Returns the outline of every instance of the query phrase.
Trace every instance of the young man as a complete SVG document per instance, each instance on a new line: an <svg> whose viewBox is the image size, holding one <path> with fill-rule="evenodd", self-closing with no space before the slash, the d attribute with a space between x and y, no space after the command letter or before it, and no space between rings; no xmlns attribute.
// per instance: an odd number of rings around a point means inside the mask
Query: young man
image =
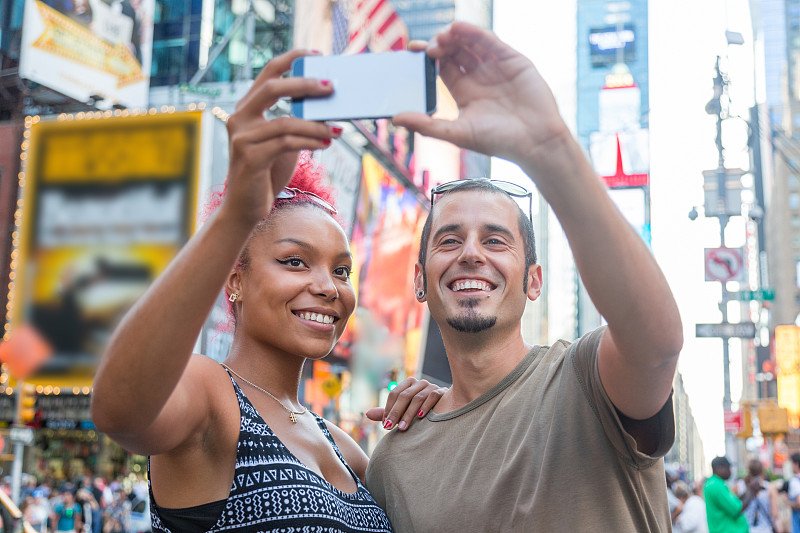
<svg viewBox="0 0 800 533"><path fill-rule="evenodd" d="M440 61L440 74L460 108L459 119L449 122L414 113L395 116L394 123L466 148L512 160L525 171L551 205L565 230L586 289L609 324L572 343L561 340L548 347L526 345L521 334L521 318L527 299L536 300L542 289L542 270L536 263L529 213L522 213L508 193L524 196L511 186L473 179L436 188L415 271L415 290L441 328L454 383L432 411L402 434L390 433L376 447L367 472L367 484L398 532L579 531L670 532L663 458L675 438L671 395L672 381L682 341L682 325L671 291L647 247L617 209L558 112L552 93L531 62L489 32L464 23L454 23L427 44L427 53Z"/></svg>
<svg viewBox="0 0 800 533"><path fill-rule="evenodd" d="M732 493L726 484L731 475L731 462L725 457L715 457L711 463L713 475L707 479L704 485L704 493L709 533L747 533L749 529L748 522L742 514L758 491L747 491L744 501L740 500L737 496Z"/></svg>
<svg viewBox="0 0 800 533"><path fill-rule="evenodd" d="M80 507L75 500L74 495L71 488L61 488L61 495L62 501L56 505L52 511L51 520L57 533L77 533L83 531L83 526Z"/></svg>

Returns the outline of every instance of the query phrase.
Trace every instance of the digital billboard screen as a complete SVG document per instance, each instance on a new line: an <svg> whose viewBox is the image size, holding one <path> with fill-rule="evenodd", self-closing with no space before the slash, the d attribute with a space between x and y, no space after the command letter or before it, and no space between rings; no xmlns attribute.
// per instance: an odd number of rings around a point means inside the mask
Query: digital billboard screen
<svg viewBox="0 0 800 533"><path fill-rule="evenodd" d="M597 68L620 63L631 63L635 58L635 32L632 24L627 24L618 26L608 26L589 29L590 59L592 66Z"/></svg>

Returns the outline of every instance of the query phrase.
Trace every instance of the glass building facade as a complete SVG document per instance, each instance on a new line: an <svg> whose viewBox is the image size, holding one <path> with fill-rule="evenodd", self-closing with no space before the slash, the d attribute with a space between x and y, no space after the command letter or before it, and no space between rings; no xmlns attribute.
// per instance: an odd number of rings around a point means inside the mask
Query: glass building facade
<svg viewBox="0 0 800 533"><path fill-rule="evenodd" d="M247 0L156 0L154 23L153 58L151 76L151 87L189 83L194 75L210 63L208 70L202 78L202 82L227 82L244 79L252 79L270 58L289 49L291 45L292 4L281 0L252 0L252 4Z"/></svg>
<svg viewBox="0 0 800 533"><path fill-rule="evenodd" d="M443 27L455 20L456 4L455 0L394 0L394 4L397 12L406 24L409 30L409 39L429 40Z"/></svg>

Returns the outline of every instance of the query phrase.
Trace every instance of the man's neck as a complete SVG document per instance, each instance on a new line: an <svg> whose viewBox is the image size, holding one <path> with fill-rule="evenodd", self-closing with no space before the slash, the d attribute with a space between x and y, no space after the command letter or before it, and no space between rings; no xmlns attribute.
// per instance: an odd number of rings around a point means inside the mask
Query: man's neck
<svg viewBox="0 0 800 533"><path fill-rule="evenodd" d="M522 339L521 332L517 331L516 334L499 339L494 337L480 338L480 334L452 334L445 336L444 341L453 379L453 384L450 389L437 404L435 411L441 413L453 411L475 400L498 383L514 369L531 349Z"/></svg>

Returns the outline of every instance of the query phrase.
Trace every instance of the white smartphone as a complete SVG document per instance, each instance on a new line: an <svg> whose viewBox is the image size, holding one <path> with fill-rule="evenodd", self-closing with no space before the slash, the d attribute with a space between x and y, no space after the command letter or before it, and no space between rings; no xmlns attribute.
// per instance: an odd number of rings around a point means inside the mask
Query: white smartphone
<svg viewBox="0 0 800 533"><path fill-rule="evenodd" d="M323 97L309 97L292 100L292 114L297 117L316 121L387 118L406 111L416 111L431 114L436 110L436 63L423 52L398 51L382 53L365 53L352 55L306 56L295 60L292 65L292 76L331 80L334 90L331 96Z"/></svg>

